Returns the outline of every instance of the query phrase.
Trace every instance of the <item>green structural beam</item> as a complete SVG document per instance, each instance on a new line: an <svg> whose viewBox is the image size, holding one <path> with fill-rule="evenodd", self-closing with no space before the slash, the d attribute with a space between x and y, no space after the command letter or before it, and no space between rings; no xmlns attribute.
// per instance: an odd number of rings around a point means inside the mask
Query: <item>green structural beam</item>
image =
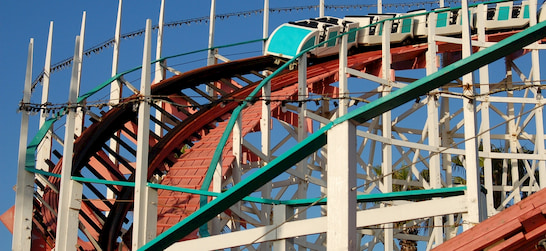
<svg viewBox="0 0 546 251"><path fill-rule="evenodd" d="M37 134L31 141L27 147L26 151L25 162L25 167L28 168L35 168L35 154L38 147L40 143L47 133L47 132L52 129L53 123L57 121L57 120L56 116L55 118L51 118L45 121L45 122L39 130Z"/></svg>
<svg viewBox="0 0 546 251"><path fill-rule="evenodd" d="M387 193L367 194L357 195L357 200L359 203L376 202L399 200L422 200L441 197L443 198L448 197L462 195L466 192L466 186L457 186L459 187L441 188L437 189L417 190L395 192ZM317 205L323 205L327 204L327 198L323 198L317 202L318 198L312 198L308 199L300 199L294 200L282 201L281 204L289 205L295 207L308 206L312 204Z"/></svg>
<svg viewBox="0 0 546 251"><path fill-rule="evenodd" d="M329 129L338 124L348 120L354 120L358 123L362 123L387 111L399 106L449 82L492 62L508 55L546 36L546 21L545 21L518 33L494 45L457 62L388 95L378 99L337 119L323 127L303 141L297 144L289 150L230 189L214 200L204 206L148 243L139 250L163 250L184 237L255 190L262 186L310 154L326 145L326 135Z"/></svg>
<svg viewBox="0 0 546 251"><path fill-rule="evenodd" d="M179 192L188 193L206 196L217 197L221 195L223 193L219 193L207 191L191 189L179 187L163 185L162 184L148 183L148 187L156 189L161 189ZM245 201L266 204L282 204L282 201L278 200L268 199L253 197L246 197L242 199Z"/></svg>

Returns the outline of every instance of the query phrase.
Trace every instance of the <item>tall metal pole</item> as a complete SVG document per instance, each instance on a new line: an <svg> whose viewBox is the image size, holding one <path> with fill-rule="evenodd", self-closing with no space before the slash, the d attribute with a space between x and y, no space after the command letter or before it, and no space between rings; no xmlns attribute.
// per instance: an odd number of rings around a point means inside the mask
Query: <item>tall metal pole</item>
<svg viewBox="0 0 546 251"><path fill-rule="evenodd" d="M41 103L43 104L47 102L48 102L49 92L50 75L51 61L51 53L53 29L53 20L52 22L51 20L49 29L48 40L46 50L46 54L44 68L44 75L42 81L42 96ZM39 124L40 127L44 124L48 114L44 111L42 109Z"/></svg>
<svg viewBox="0 0 546 251"><path fill-rule="evenodd" d="M378 14L382 14L382 8L383 10L382 5L382 0L377 0L377 12Z"/></svg>
<svg viewBox="0 0 546 251"><path fill-rule="evenodd" d="M260 120L261 136L261 150L264 156L270 157L271 153L271 134L270 130L271 124L271 109L270 102L261 102L261 116ZM265 54L265 46L267 42L265 39L267 39L269 35L269 17L270 11L269 0L264 0L263 19L263 39L264 39L262 52ZM267 82L262 88L262 97L265 99L271 98L271 83ZM271 197L272 186L269 184L262 187L262 197L267 198ZM262 212L265 214L271 215L272 205L262 205ZM235 184L235 177L238 183L243 170L235 169L233 175ZM285 247L286 242L278 243L276 242L272 244L274 250L282 250L277 248L281 246ZM269 159L263 159L261 165L264 166L269 162ZM269 74L268 70L263 72L264 75Z"/></svg>
<svg viewBox="0 0 546 251"><path fill-rule="evenodd" d="M12 248L13 251L29 251L31 247L31 242L32 220L34 181L34 174L26 170L26 152L28 136L28 129L29 113L23 110L22 112L20 138L19 142L18 163L18 167L16 188L15 209ZM31 92L33 53L34 38L31 38L29 43L28 50L27 64L25 78L22 104L30 103Z"/></svg>
<svg viewBox="0 0 546 251"><path fill-rule="evenodd" d="M82 67L83 54L84 46L85 33L86 25L86 12L84 11L82 15L82 18L80 30L80 39L78 56L80 60L77 70L77 82L78 80L77 86L79 87L81 83ZM76 90L76 95L79 96L79 88Z"/></svg>
<svg viewBox="0 0 546 251"><path fill-rule="evenodd" d="M48 102L49 96L50 70L51 66L51 49L52 45L53 25L53 21L51 21L49 30L48 41L46 49L46 54L44 68L44 73L42 81L42 96L41 103L45 104ZM52 138L51 131L48 131L38 148L37 157L36 167L37 169L49 171L49 167L45 161L45 159L50 159L51 155L51 150ZM39 125L40 129L46 121L48 114L48 112L44 110L41 110Z"/></svg>
<svg viewBox="0 0 546 251"><path fill-rule="evenodd" d="M324 17L325 15L325 0L320 0L319 12L320 16L320 17Z"/></svg>
<svg viewBox="0 0 546 251"><path fill-rule="evenodd" d="M81 82L82 68L83 54L85 34L86 18L86 12L84 11L82 15L82 20L80 32L79 56L80 62L78 65L77 72L77 79L76 77L77 82L76 84L77 88L76 93L76 97L80 96L79 95ZM80 136L83 130L84 118L84 113L82 109L83 108L78 108L76 122L75 131L75 135Z"/></svg>
<svg viewBox="0 0 546 251"><path fill-rule="evenodd" d="M215 12L216 0L211 0L210 14L209 21L209 33L208 48L209 48L208 52L208 56L207 65L211 65L215 64L215 53L213 49L212 48L214 45L214 41L215 21ZM210 96L214 97L214 89L211 88L207 86L207 92Z"/></svg>
<svg viewBox="0 0 546 251"><path fill-rule="evenodd" d="M112 72L111 76L115 76L118 72L119 50L121 34L121 30L122 8L122 4L123 0L119 0L115 31L114 42L113 54L112 67ZM110 103L117 104L121 96L121 82L117 80L112 83L111 82L110 99ZM111 149L116 149L115 147Z"/></svg>
<svg viewBox="0 0 546 251"><path fill-rule="evenodd" d="M265 46L266 42L265 39L267 39L269 35L268 29L269 25L269 14L270 10L269 5L269 0L264 0L264 4L263 15L264 13L263 20L263 37L264 41L263 46L263 51L265 54Z"/></svg>
<svg viewBox="0 0 546 251"><path fill-rule="evenodd" d="M215 50L211 48L214 47L215 18L216 0L211 0L210 14L209 21L209 25L208 58L207 65L212 65L216 63L216 55ZM222 172L222 168L221 164L218 164L214 172L213 177L213 191L219 192L222 178L221 174ZM208 86L207 85L206 90L209 95L214 98L216 97L215 90ZM218 232L215 230L219 227L218 223L215 218L211 227L214 235ZM204 227L201 231L203 231L203 234L209 234L204 231ZM216 83L211 83L209 84L213 85Z"/></svg>
<svg viewBox="0 0 546 251"><path fill-rule="evenodd" d="M117 75L118 69L119 53L121 34L122 5L123 0L119 0L114 39L113 55L112 64L112 69L111 76ZM111 83L110 88L110 98L109 102L112 104L118 104L120 100L122 93L121 94L122 88L121 81L116 80ZM112 150L117 153L119 152L119 146L117 141L111 139L109 145ZM111 199L115 198L115 194L109 189L107 189L107 198ZM118 161L114 155L108 156L114 165L118 166ZM116 136L119 136L119 132L116 132Z"/></svg>
<svg viewBox="0 0 546 251"><path fill-rule="evenodd" d="M215 12L216 0L211 0L210 14L209 19L209 34L208 47L211 48L214 46L214 41L215 21ZM212 50L209 50L208 59L208 65L214 64L214 54Z"/></svg>
<svg viewBox="0 0 546 251"><path fill-rule="evenodd" d="M157 39L156 54L156 60L157 60L161 59L162 53L163 29L164 31L164 18L165 0L162 0L161 2L159 18L158 27ZM154 82L158 82L164 79L165 75L164 77L162 66L161 68L161 64L158 60L155 65L155 78Z"/></svg>
<svg viewBox="0 0 546 251"><path fill-rule="evenodd" d="M150 113L151 73L151 35L152 29L151 20L147 18L146 23L145 40L143 52L140 95L141 101L139 104L138 116L137 147L135 175L134 207L134 211L132 245L133 251L141 247L147 242L155 237L156 226L149 226L148 221L150 218L157 217L157 212L152 212L150 207L151 201L148 201L148 191L147 187L148 165L149 145Z"/></svg>
<svg viewBox="0 0 546 251"><path fill-rule="evenodd" d="M163 39L164 21L164 16L165 0L162 0L161 3L159 19L158 28L157 39L156 56L156 60L161 59L162 55L162 43ZM163 67L161 66L162 62L157 61L155 65L154 83L157 83L161 81L165 78ZM163 136L163 130L160 124L155 124L155 133L159 136ZM163 116L160 110L156 110L155 116L161 123L163 120ZM162 103L158 104L161 108Z"/></svg>
<svg viewBox="0 0 546 251"><path fill-rule="evenodd" d="M78 222L79 210L81 206L81 199L83 188L82 184L71 179L73 163L74 136L76 124L76 118L77 108L67 108L64 143L63 146L63 153L59 199L56 238L56 250L71 250L76 246L78 237ZM78 35L76 38L72 73L68 103L76 106L78 85L78 71L81 58L79 58L80 42L80 38Z"/></svg>

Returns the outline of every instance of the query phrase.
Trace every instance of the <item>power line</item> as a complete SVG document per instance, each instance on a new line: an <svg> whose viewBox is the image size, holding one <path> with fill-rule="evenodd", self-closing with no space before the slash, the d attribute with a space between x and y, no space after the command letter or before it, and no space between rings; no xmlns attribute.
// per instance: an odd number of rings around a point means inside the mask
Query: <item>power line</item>
<svg viewBox="0 0 546 251"><path fill-rule="evenodd" d="M169 100L168 96L154 95L146 97L141 96L135 97L131 97L119 99L114 102L110 100L84 101L86 102L72 104L68 103L25 103L21 102L18 107L18 111L23 111L31 113L41 112L53 114L63 110L78 108L86 109L95 108L101 109L108 106L115 107L137 103L144 99L154 102L164 102L179 108L201 109L204 107L210 106L214 104L184 105L173 102ZM249 100L242 98L227 98L217 101L224 105L231 102L236 102L240 103L246 101L252 104L256 102L261 101L268 103L274 102L279 103L283 106L290 104L296 104L300 106L305 103L315 103L316 106L319 106L321 101L336 101L346 99L354 102L353 105L357 105L361 102L368 103L372 101L363 98L346 96L347 95L380 94L380 91L363 91L361 92L337 93L326 93L321 96L301 99L296 95L274 95L259 97ZM460 93L445 91L438 91L433 94L444 94L453 96L457 96L465 98L474 98L510 91L518 91L533 88L538 88L537 92L541 93L541 89L546 88L545 86L532 84L534 85L519 85L508 88L501 88L485 93L475 94L471 96L467 96ZM201 96L196 96L188 95L189 98L204 98ZM546 80L538 80L530 82L541 82ZM476 87L480 84L474 84ZM525 81L527 84L529 81Z"/></svg>

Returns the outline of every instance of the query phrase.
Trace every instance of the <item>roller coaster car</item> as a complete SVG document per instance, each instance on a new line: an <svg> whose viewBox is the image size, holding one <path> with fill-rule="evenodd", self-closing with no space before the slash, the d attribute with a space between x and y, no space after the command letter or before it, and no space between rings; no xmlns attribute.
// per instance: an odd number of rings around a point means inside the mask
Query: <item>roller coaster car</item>
<svg viewBox="0 0 546 251"><path fill-rule="evenodd" d="M462 16L460 13L461 9L452 9L446 8L444 12L443 9L435 9L435 12L432 12L427 15L428 24L432 21L435 25L435 34L442 36L452 36L461 34L462 30ZM476 8L470 8L469 13L471 30L475 30L475 21L476 17L475 14ZM433 15L436 15L434 22Z"/></svg>
<svg viewBox="0 0 546 251"><path fill-rule="evenodd" d="M361 16L348 16L344 18L326 17L309 19L283 24L272 33L266 44L265 54L291 59L304 50L323 42L344 32L355 30L361 27L366 27L348 35L348 49L359 46L373 46L382 44L383 20L395 18L391 23L390 43L395 44L410 44L423 39L427 37L427 25L435 24L435 34L442 36L458 36L462 31L462 17L460 9L444 8L428 13L424 10L411 11L407 13L379 14L372 14ZM487 32L491 32L522 29L529 26L530 14L529 1L522 1L520 5L514 5L513 1L496 3L494 7L487 8L487 13L477 13L477 7L469 7L470 27L474 32L477 26L476 21L479 14L487 15L484 23ZM324 57L337 54L339 50L339 42L337 38L309 51L309 57ZM538 14L538 22L546 20L546 8L541 7Z"/></svg>
<svg viewBox="0 0 546 251"><path fill-rule="evenodd" d="M516 5L511 1L496 4L495 8L488 8L486 21L485 22L485 26L487 31L498 30L507 30L526 28L529 24L530 13L529 8L529 1L522 1L521 5Z"/></svg>
<svg viewBox="0 0 546 251"><path fill-rule="evenodd" d="M379 22L387 19L400 18L398 19L392 20L391 27L390 41L395 44L404 42L405 41L410 41L413 39L414 29L414 18L402 18L405 14L398 14L371 14L367 16L349 16L345 17L345 20L349 20L354 22L358 22L360 27ZM364 29L364 32L360 32L357 42L360 45L370 46L382 44L383 23L378 23L380 24L370 26Z"/></svg>
<svg viewBox="0 0 546 251"><path fill-rule="evenodd" d="M358 28L358 23L356 23L342 19L331 17L323 17L321 18L313 18L284 24L277 28L271 35L266 44L266 54L287 58L292 58L302 51L325 41L342 33ZM339 42L335 40L326 43L310 51L311 56L319 57L323 57L339 53ZM356 33L348 37L349 48L356 45Z"/></svg>

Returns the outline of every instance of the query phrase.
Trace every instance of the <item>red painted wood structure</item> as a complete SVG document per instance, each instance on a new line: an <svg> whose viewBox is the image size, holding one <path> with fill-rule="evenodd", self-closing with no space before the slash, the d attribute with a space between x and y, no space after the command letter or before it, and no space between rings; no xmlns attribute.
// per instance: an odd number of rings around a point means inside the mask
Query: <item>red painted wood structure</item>
<svg viewBox="0 0 546 251"><path fill-rule="evenodd" d="M546 189L542 190L509 207L505 210L451 239L434 249L435 251L452 250L463 250L467 251L474 250L546 250Z"/></svg>

